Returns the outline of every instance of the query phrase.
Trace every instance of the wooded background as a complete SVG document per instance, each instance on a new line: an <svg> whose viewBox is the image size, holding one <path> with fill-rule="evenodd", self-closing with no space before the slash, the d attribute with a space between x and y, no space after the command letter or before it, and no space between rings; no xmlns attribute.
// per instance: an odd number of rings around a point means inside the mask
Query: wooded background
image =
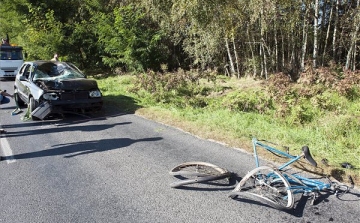
<svg viewBox="0 0 360 223"><path fill-rule="evenodd" d="M120 72L155 70L197 69L202 70L208 69L217 70L223 74L240 77L247 76L266 78L272 73L284 72L296 80L300 71L304 71L308 67L331 66L336 65L348 70L360 69L359 56L360 1L324 0L148 0L55 0L47 1L25 0L1 0L0 11L0 36L5 38L9 34L10 42L23 46L27 55L27 60L50 59L56 51L63 61L71 61L81 68L94 71L108 69Z"/></svg>

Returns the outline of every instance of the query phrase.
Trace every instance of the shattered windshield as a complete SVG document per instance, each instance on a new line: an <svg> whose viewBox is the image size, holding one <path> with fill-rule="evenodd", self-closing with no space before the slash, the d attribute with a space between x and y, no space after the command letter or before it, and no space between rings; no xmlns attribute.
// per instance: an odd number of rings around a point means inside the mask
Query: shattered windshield
<svg viewBox="0 0 360 223"><path fill-rule="evenodd" d="M63 80L70 79L85 78L85 76L79 71L81 70L76 69L72 66L66 63L60 63L56 64L52 63L45 63L38 66L37 67L34 72L34 80Z"/></svg>

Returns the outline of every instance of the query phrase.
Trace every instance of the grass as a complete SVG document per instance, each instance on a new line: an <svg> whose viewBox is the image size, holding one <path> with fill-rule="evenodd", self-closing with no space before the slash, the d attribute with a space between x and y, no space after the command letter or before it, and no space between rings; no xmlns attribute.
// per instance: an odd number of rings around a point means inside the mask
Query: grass
<svg viewBox="0 0 360 223"><path fill-rule="evenodd" d="M133 92L135 76L125 75L97 79L99 86L103 93L105 105L113 105L128 112L135 113L153 120L177 127L203 138L221 142L231 147L241 148L252 153L251 139L254 137L290 147L290 154L298 155L302 146L308 145L314 157L318 164L317 168L302 164L307 170L321 174L331 175L340 181L346 181L346 175L352 175L357 185L360 183L360 153L359 124L357 116L360 112L360 102L344 103L344 100L337 98L336 106L343 106L335 112L324 112L310 122L300 125L293 125L280 118L274 118L273 111L263 114L241 111L222 105L227 95L239 90L252 92L262 89L261 82L250 79L233 79L225 78L218 80L217 84L203 80L199 83L214 90L205 97L209 102L209 106L198 108L189 106L185 98L181 106L156 101L149 92L140 90ZM340 167L343 162L351 163L355 168L347 169ZM266 159L276 160L271 154L263 154ZM327 159L329 166L323 165L320 160Z"/></svg>

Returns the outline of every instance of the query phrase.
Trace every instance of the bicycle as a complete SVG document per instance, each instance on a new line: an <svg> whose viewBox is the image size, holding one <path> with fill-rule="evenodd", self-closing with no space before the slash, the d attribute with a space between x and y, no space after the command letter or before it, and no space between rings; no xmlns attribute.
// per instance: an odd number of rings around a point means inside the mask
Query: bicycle
<svg viewBox="0 0 360 223"><path fill-rule="evenodd" d="M307 196L311 195L311 204L313 205L315 201L319 196L321 191L326 191L334 193L338 198L354 187L354 183L350 175L349 178L351 185L350 187L346 185L333 182L327 177L328 183L325 183L319 180L312 179L293 173L289 173L284 169L289 166L289 165L298 161L302 158L304 158L312 165L316 167L317 165L316 161L312 157L308 146L303 146L301 155L294 156L263 143L255 138L252 139L256 168L247 173L243 179L238 183L228 197L235 198L241 196L256 198L260 198L260 200L278 209L285 210L293 209L294 203L294 194L302 194ZM277 167L261 166L259 164L259 159L257 153L257 147L263 148L276 155L285 157L289 159L289 161Z"/></svg>
<svg viewBox="0 0 360 223"><path fill-rule="evenodd" d="M198 183L202 183L211 181L215 181L225 179L229 180L232 173L225 169L213 164L205 162L195 161L193 162L188 162L180 164L176 166L170 170L169 174L174 176L180 179L180 181L177 181L170 184L171 187L175 188L186 185L191 184Z"/></svg>

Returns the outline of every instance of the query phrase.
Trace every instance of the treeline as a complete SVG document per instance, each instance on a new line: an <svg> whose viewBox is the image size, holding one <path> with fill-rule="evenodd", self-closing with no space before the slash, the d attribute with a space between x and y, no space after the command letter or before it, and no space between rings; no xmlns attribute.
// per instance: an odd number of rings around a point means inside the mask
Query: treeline
<svg viewBox="0 0 360 223"><path fill-rule="evenodd" d="M62 60L72 61L84 69L109 69L120 72L155 70L198 69L202 70L211 69L229 75L267 78L272 73L283 72L296 79L300 71L304 71L306 67L331 66L336 65L347 70L360 69L359 58L360 0L353 1L333 0L126 0L54 0L48 1L26 0L1 0L0 15L0 36L5 36L8 32L11 42L24 46L29 60L42 59L50 59L55 51L59 53Z"/></svg>

